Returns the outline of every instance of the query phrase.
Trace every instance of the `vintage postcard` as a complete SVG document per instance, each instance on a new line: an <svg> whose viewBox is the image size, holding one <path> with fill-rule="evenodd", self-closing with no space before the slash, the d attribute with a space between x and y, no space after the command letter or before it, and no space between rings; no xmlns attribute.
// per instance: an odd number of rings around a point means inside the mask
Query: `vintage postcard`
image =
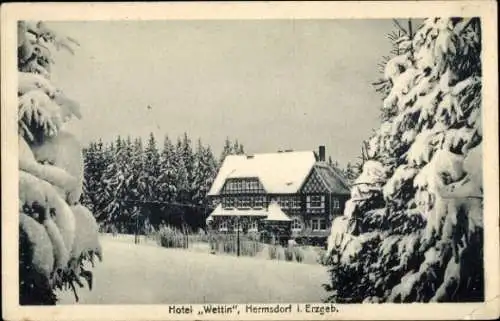
<svg viewBox="0 0 500 321"><path fill-rule="evenodd" d="M491 1L270 2L87 3L7 4L1 8L2 52L2 286L3 319L10 320L267 320L495 319L500 316L497 4Z"/></svg>

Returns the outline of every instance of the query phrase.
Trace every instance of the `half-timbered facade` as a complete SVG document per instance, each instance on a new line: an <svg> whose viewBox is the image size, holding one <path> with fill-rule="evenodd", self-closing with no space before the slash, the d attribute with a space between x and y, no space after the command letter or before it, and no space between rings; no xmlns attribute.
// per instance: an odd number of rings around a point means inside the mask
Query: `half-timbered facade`
<svg viewBox="0 0 500 321"><path fill-rule="evenodd" d="M226 157L208 194L214 206L213 210L207 220L215 230L226 231L238 229L242 231L257 232L272 220L277 221L281 220L288 222L288 227L293 236L327 236L334 217L343 213L344 205L349 196L349 188L345 180L337 170L326 163L324 159L325 148L321 146L318 154L312 151L289 151L274 153L248 155L231 155Z"/></svg>

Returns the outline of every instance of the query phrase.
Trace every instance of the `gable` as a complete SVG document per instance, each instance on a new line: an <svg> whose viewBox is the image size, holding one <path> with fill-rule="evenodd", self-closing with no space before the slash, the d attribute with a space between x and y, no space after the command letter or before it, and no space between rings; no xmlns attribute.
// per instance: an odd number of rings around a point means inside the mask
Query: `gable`
<svg viewBox="0 0 500 321"><path fill-rule="evenodd" d="M313 168L313 169L301 189L302 193L310 194L319 193L330 193L340 195L350 195L350 189L346 182L344 178L332 168L326 164L320 163L316 163Z"/></svg>
<svg viewBox="0 0 500 321"><path fill-rule="evenodd" d="M314 168L309 176L305 182L304 186L302 188L301 192L306 194L323 193L328 193L329 191L326 186L324 181L323 180L320 176L316 168Z"/></svg>
<svg viewBox="0 0 500 321"><path fill-rule="evenodd" d="M326 187L330 193L343 195L350 195L350 188L343 176L340 173L330 166L323 164L319 163L315 165L315 169L322 180L326 186Z"/></svg>

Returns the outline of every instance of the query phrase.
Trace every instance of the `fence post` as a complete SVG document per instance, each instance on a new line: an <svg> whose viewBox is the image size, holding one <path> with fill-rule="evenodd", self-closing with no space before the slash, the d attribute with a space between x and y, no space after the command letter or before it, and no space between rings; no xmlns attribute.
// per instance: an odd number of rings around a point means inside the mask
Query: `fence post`
<svg viewBox="0 0 500 321"><path fill-rule="evenodd" d="M135 225L135 244L138 244L139 242L138 230L139 226L138 217L138 212L134 213L136 214Z"/></svg>
<svg viewBox="0 0 500 321"><path fill-rule="evenodd" d="M240 255L240 232L239 234L240 228L239 217L237 217L237 225L236 223L237 231L237 257L241 256Z"/></svg>

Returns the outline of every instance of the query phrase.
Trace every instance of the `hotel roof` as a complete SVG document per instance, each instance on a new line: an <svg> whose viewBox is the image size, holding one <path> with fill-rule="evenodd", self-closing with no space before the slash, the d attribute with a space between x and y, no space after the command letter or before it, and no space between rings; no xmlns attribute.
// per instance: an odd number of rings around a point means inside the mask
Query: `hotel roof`
<svg viewBox="0 0 500 321"><path fill-rule="evenodd" d="M349 188L343 176L330 166L323 162L317 162L316 157L313 151L286 151L284 152L255 154L250 156L244 155L230 155L226 157L208 194L210 196L219 195L227 179L234 178L258 178L266 192L270 194L291 194L298 193L300 189L311 172L313 168L317 168L317 172L320 176L326 187L331 193L342 194L349 194Z"/></svg>

